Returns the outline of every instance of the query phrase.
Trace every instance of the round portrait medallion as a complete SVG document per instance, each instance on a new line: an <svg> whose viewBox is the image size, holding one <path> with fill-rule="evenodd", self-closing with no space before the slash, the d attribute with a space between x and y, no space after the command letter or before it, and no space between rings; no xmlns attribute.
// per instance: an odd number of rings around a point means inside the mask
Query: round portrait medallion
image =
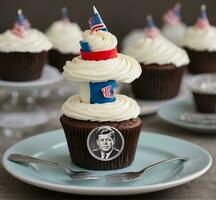
<svg viewBox="0 0 216 200"><path fill-rule="evenodd" d="M91 131L88 136L87 141L87 145L89 153L96 159L102 161L109 161L114 159L118 157L122 152L124 148L124 139L120 131L113 127L109 126L99 126Z"/></svg>

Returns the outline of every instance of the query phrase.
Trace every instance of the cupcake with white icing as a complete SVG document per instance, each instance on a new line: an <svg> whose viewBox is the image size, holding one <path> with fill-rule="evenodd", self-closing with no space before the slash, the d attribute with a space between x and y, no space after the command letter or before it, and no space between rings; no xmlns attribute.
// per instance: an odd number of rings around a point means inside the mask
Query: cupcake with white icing
<svg viewBox="0 0 216 200"><path fill-rule="evenodd" d="M78 55L79 55L80 48L79 41L82 40L82 32L78 24L74 22L71 22L68 16L67 9L68 8L64 7L62 9L62 19L57 21L53 22L46 32L47 38L52 42L53 46L52 50L49 51L49 61L51 65L57 67L61 72L63 71L63 67L66 61Z"/></svg>
<svg viewBox="0 0 216 200"><path fill-rule="evenodd" d="M62 108L63 114L60 119L65 133L72 161L77 165L89 169L106 170L123 168L131 164L134 158L139 135L142 125L142 121L138 116L140 112L139 107L135 101L127 96L115 94L116 87L118 82L130 83L141 75L141 67L135 59L117 52L117 40L115 36L108 31L99 14L94 7L94 15L90 19L90 30L86 30L83 34L83 39L80 43L81 45L80 56L75 57L72 61L67 61L64 67L64 76L69 80L80 82L80 95L71 96L63 105Z"/></svg>
<svg viewBox="0 0 216 200"><path fill-rule="evenodd" d="M182 4L178 3L171 9L170 9L164 14L163 19L164 23L161 29L161 33L168 39L172 42L177 45L179 45L180 41L180 39L185 32L187 28L187 26L182 22L181 17L181 5Z"/></svg>
<svg viewBox="0 0 216 200"><path fill-rule="evenodd" d="M207 17L206 10L206 6L202 4L201 9L201 15L198 19L195 25L188 28L188 29L181 39L181 46L185 48L190 58L190 63L188 66L189 71L194 74L212 72L216 72L216 27L210 25Z"/></svg>
<svg viewBox="0 0 216 200"><path fill-rule="evenodd" d="M29 81L39 79L41 75L43 67L47 59L47 51L51 49L52 45L43 33L37 30L32 28L29 22L23 15L21 10L18 10L18 14L17 19L12 29L0 34L0 64L1 62L0 78L4 80L11 81Z"/></svg>
<svg viewBox="0 0 216 200"><path fill-rule="evenodd" d="M135 80L132 84L132 87L136 98L141 99L150 99L154 100L159 99L168 99L174 97L178 94L183 73L185 69L185 66L189 63L189 59L186 52L172 43L162 36L159 30L155 25L151 16L147 17L148 26L143 39L131 46L124 49L124 53L135 58L140 64L142 68L142 74L139 79Z"/></svg>

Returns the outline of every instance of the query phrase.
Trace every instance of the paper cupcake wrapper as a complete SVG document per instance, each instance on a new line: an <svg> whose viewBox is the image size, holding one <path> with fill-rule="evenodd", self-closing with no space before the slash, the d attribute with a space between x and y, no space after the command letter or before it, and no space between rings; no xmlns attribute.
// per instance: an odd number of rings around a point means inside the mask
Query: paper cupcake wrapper
<svg viewBox="0 0 216 200"><path fill-rule="evenodd" d="M190 59L190 62L188 66L188 70L192 73L194 74L205 73L209 73L216 72L216 52L198 51L193 50L186 48L185 49L187 52Z"/></svg>
<svg viewBox="0 0 216 200"><path fill-rule="evenodd" d="M141 64L142 68L142 73L140 77L132 83L132 86L135 97L139 99L148 100L160 100L167 99L175 97L178 93L180 88L181 82L182 77L185 70L185 66L179 67L175 67L172 65L166 65L160 66L155 64L147 65Z"/></svg>
<svg viewBox="0 0 216 200"><path fill-rule="evenodd" d="M72 119L63 115L60 119L64 130L67 141L68 146L72 162L77 165L83 168L97 170L109 170L120 169L129 166L133 162L135 155L138 140L142 126L142 121L140 118L132 119L136 121L134 122L130 120L121 122L97 122L83 121ZM124 148L121 154L116 158L112 160L108 161L101 161L93 157L89 152L87 146L87 139L89 134L92 130L99 126L112 126L120 131L124 139ZM125 129L125 123L127 127Z"/></svg>
<svg viewBox="0 0 216 200"><path fill-rule="evenodd" d="M65 65L66 61L70 61L71 60L75 57L78 55L76 55L71 53L69 54L65 54L58 52L60 51L54 50L53 49L48 52L48 58L50 65L54 66L55 67L61 72L63 72L63 66Z"/></svg>
<svg viewBox="0 0 216 200"><path fill-rule="evenodd" d="M214 94L204 94L193 92L193 95L196 108L199 112L204 113L216 113L216 95Z"/></svg>
<svg viewBox="0 0 216 200"><path fill-rule="evenodd" d="M38 79L41 77L42 70L44 65L46 62L47 52L36 53L32 53L24 52L26 53L16 52L6 53L0 52L0 62L1 66L0 73L1 71L0 76L2 80L11 81L30 81Z"/></svg>

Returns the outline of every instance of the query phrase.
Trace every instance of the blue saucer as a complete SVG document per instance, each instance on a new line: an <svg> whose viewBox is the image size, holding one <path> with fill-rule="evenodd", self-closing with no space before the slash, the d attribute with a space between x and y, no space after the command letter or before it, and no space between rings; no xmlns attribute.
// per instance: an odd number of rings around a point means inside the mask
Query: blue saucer
<svg viewBox="0 0 216 200"><path fill-rule="evenodd" d="M3 156L3 166L11 175L20 180L35 186L51 190L69 193L92 195L119 195L136 194L157 191L174 187L181 185L197 178L205 173L210 167L212 163L212 159L209 153L202 148L194 144L175 138L154 133L142 132L140 137L135 159L131 166L125 169L109 171L93 171L103 176L110 173L128 171L141 169L148 165L164 159L176 156L185 156L189 157L189 161L184 162L183 164L175 163L160 167L147 171L143 178L134 182L113 184L109 182L103 177L99 180L77 181L73 180L68 176L56 169L39 165L33 165L33 167L23 166L7 160L8 155L12 153L21 153L67 164L71 163L69 154L63 130L58 130L49 132L31 137L16 144L8 149ZM72 165L73 169L80 169L78 166Z"/></svg>
<svg viewBox="0 0 216 200"><path fill-rule="evenodd" d="M216 134L216 125L212 125L196 124L189 123L181 120L180 118L182 114L186 113L193 114L197 113L193 102L192 99L186 99L182 100L177 100L170 103L164 106L158 111L158 115L164 120L172 124L185 129L198 132L203 132Z"/></svg>

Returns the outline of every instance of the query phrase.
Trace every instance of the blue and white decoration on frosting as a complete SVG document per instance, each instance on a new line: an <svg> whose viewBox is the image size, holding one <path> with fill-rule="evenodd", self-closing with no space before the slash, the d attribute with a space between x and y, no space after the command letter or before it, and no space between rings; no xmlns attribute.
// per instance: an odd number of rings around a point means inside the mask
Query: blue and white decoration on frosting
<svg viewBox="0 0 216 200"><path fill-rule="evenodd" d="M110 80L106 82L91 82L89 83L90 89L90 103L93 104L97 103L101 104L105 103L112 102L116 101L115 94L115 89L117 86L117 84L115 80Z"/></svg>

